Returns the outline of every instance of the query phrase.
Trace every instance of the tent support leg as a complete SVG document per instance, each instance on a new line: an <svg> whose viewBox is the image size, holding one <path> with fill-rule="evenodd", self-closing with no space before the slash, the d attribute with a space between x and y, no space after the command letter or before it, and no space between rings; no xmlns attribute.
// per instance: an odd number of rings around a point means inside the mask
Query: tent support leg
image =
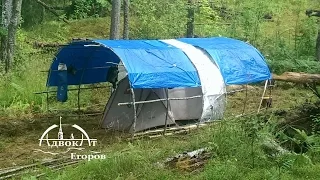
<svg viewBox="0 0 320 180"><path fill-rule="evenodd" d="M46 96L46 109L48 113L49 111L49 93L47 91Z"/></svg>
<svg viewBox="0 0 320 180"><path fill-rule="evenodd" d="M169 109L169 102L168 97L169 99L168 94L168 88L166 88L165 92L166 90L166 104L167 108L165 122L163 134L164 136L166 134L167 126L168 117Z"/></svg>
<svg viewBox="0 0 320 180"><path fill-rule="evenodd" d="M248 95L248 86L246 83L245 93L245 97L244 104L243 108L242 115L244 115L246 107Z"/></svg>
<svg viewBox="0 0 320 180"><path fill-rule="evenodd" d="M133 105L134 115L133 130L131 140L135 139L134 138L135 133L136 129L137 115L136 107L135 96L134 90L135 89L131 88L132 99Z"/></svg>
<svg viewBox="0 0 320 180"><path fill-rule="evenodd" d="M77 100L78 111L80 114L80 85L79 83L78 89Z"/></svg>
<svg viewBox="0 0 320 180"><path fill-rule="evenodd" d="M47 81L46 89L47 93L46 91L46 104L47 112L49 112L49 82L48 83ZM50 68L48 72L48 81L49 81L49 80L51 76L52 69Z"/></svg>
<svg viewBox="0 0 320 180"><path fill-rule="evenodd" d="M267 87L269 80L267 80L266 79L265 84L262 96L260 102L258 109L257 113L258 112L259 114L262 104L263 98L265 95Z"/></svg>
<svg viewBox="0 0 320 180"><path fill-rule="evenodd" d="M271 102L269 102L270 104L269 108L270 107L272 106L272 82L273 81L269 80L269 86L268 84L269 92L269 98L271 98ZM267 108L268 110L268 105Z"/></svg>
<svg viewBox="0 0 320 180"><path fill-rule="evenodd" d="M80 121L80 94L82 81L84 76L84 71L87 69L84 68L82 72L80 81L78 87L78 96L77 94L78 97L77 102L78 100L77 105L78 103L78 109L79 119Z"/></svg>

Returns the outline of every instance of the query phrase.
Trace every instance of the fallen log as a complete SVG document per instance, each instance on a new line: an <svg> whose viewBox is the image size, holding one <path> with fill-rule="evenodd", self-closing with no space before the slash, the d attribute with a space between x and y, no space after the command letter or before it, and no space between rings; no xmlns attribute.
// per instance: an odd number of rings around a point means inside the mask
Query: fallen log
<svg viewBox="0 0 320 180"><path fill-rule="evenodd" d="M280 75L273 74L272 77L273 80L283 81L297 83L302 83L304 84L309 83L313 83L320 84L320 74L312 74L302 73L290 72L286 72Z"/></svg>
<svg viewBox="0 0 320 180"><path fill-rule="evenodd" d="M56 48L61 47L67 45L65 44L57 43L53 43L39 42L34 42L33 47L36 48Z"/></svg>

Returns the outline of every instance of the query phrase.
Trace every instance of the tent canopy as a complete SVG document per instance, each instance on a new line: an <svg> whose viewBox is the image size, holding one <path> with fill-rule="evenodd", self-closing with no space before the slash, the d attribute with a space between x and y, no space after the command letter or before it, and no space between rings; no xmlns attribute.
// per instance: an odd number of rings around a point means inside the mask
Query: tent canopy
<svg viewBox="0 0 320 180"><path fill-rule="evenodd" d="M48 76L47 86L58 86L59 82L59 74L57 70L59 63L66 63L68 70L68 76L67 74L68 85L90 84L94 83L105 82L108 71L107 66L113 65L105 62L112 62L118 64L120 61L119 57L109 49L101 46L92 46L93 42L82 41L80 42L73 42L66 46L60 49L51 65Z"/></svg>
<svg viewBox="0 0 320 180"><path fill-rule="evenodd" d="M201 85L197 70L192 62L182 49L168 44L159 40L96 40L92 40L72 42L60 49L51 65L46 86L59 86L59 74L58 67L59 63L65 63L68 69L67 82L68 85L90 84L102 82L106 82L108 71L111 66L115 66L122 62L128 74L129 82L132 88L166 88L189 87L200 87ZM217 64L224 80L227 85L234 84L247 84L266 80L271 78L271 74L264 58L259 51L252 46L244 42L234 39L218 37L219 38L182 38L177 40L191 45L200 48L208 53L213 63ZM217 77L208 77L213 79Z"/></svg>
<svg viewBox="0 0 320 180"><path fill-rule="evenodd" d="M178 39L178 40L192 45L204 49L211 56L213 61L217 64L220 70L225 82L227 85L236 84L245 84L259 82L264 80L271 79L271 74L263 56L257 49L250 45L242 41L234 39L222 37L217 37L213 38L182 38Z"/></svg>
<svg viewBox="0 0 320 180"><path fill-rule="evenodd" d="M121 60L128 73L130 84L133 88L164 88L187 87L197 87L201 86L197 71L186 55L179 49L157 40L94 40L90 42L81 42L73 43L61 49L51 67L52 72L47 84L49 86L56 86L58 83L58 71L53 71L58 68L58 63L64 63L74 71L68 70L68 85L87 84L101 82L105 82L108 70L108 66L118 64Z"/></svg>

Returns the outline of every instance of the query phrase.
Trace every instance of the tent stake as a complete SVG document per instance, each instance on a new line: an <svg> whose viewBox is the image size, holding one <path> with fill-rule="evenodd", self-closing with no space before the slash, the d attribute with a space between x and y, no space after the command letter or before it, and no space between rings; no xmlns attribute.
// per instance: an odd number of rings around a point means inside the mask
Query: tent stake
<svg viewBox="0 0 320 180"><path fill-rule="evenodd" d="M167 127L168 116L169 110L169 102L168 98L169 100L168 93L168 88L166 88L165 92L166 90L166 104L167 108L165 122L164 130L163 135L167 134L166 133Z"/></svg>
<svg viewBox="0 0 320 180"><path fill-rule="evenodd" d="M136 109L135 96L134 90L135 89L131 88L132 100L133 103L134 117L133 127L132 138L133 141L134 137L136 129L137 115Z"/></svg>

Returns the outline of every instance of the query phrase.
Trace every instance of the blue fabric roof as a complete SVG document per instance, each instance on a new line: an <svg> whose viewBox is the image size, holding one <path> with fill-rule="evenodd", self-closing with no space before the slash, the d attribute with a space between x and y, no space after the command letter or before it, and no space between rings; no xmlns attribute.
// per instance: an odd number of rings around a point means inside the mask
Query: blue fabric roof
<svg viewBox="0 0 320 180"><path fill-rule="evenodd" d="M178 40L201 48L205 50L212 58L218 66L227 85L236 84L244 84L257 82L272 78L271 77L271 74L263 56L257 49L250 45L242 41L237 40L229 38L221 37L214 38L182 38L178 39Z"/></svg>
<svg viewBox="0 0 320 180"><path fill-rule="evenodd" d="M87 41L73 42L59 50L50 68L51 72L47 81L47 86L58 86L59 82L58 67L59 63L64 63L68 66L67 85L89 84L102 82L106 82L109 67L117 65L121 61L122 61L128 73L130 84L133 88L165 88L188 87L196 87L201 86L197 71L192 63L182 50L157 40L89 40ZM227 85L236 84L247 84L262 81L271 78L271 74L264 58L258 50L252 46L244 42L228 38L219 37L215 38L182 38L178 40L204 49L212 58L213 62L217 64Z"/></svg>
<svg viewBox="0 0 320 180"><path fill-rule="evenodd" d="M60 49L50 67L51 73L48 78L47 82L47 86L58 86L59 80L58 71L57 71L59 63L66 63L68 70L67 80L68 78L68 85L89 84L94 83L105 82L107 79L108 67L111 64L106 64L106 62L113 62L117 64L120 62L119 57L110 50L104 47L98 46L86 46L94 43L90 42L85 42L74 42Z"/></svg>
<svg viewBox="0 0 320 180"><path fill-rule="evenodd" d="M52 70L57 70L59 62L67 63L68 71L70 66L74 67L75 73L68 73L68 85L83 84L87 84L99 82L105 82L108 68L98 68L109 66L105 62L119 63L121 59L128 73L128 77L131 85L134 88L164 88L187 87L196 87L201 86L200 80L198 76L197 71L191 62L183 52L179 49L166 44L157 40L94 40L91 42L81 42L73 43L61 49L51 67ZM48 80L47 86L56 86L58 83L57 71L52 71L52 73ZM91 44L98 44L103 46L85 46Z"/></svg>

